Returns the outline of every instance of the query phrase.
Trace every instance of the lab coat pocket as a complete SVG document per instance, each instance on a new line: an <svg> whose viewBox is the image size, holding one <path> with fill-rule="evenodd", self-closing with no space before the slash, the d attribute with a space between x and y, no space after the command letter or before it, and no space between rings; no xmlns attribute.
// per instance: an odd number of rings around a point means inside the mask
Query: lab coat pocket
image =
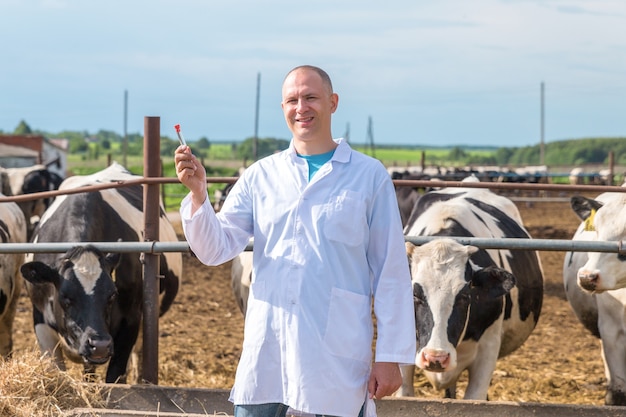
<svg viewBox="0 0 626 417"><path fill-rule="evenodd" d="M355 192L347 191L341 195L333 197L326 207L326 218L324 226L324 235L330 240L340 242L352 246L360 245L364 240L365 236L365 231L367 227L366 208L365 202L360 198L360 194Z"/></svg>
<svg viewBox="0 0 626 417"><path fill-rule="evenodd" d="M370 363L372 354L371 346L373 333L371 322L371 302L370 297L334 287L332 291L324 341L331 354Z"/></svg>

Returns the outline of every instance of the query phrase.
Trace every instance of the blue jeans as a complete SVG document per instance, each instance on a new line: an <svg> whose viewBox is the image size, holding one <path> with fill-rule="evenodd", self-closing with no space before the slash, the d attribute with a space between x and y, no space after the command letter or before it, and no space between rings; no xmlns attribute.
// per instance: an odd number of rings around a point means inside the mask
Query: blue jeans
<svg viewBox="0 0 626 417"><path fill-rule="evenodd" d="M234 417L285 417L289 407L287 405L280 403L267 403L269 404L247 405L235 405L234 410ZM363 417L364 407L362 407L358 416L359 417ZM316 417L331 417L333 416L321 415L316 415Z"/></svg>

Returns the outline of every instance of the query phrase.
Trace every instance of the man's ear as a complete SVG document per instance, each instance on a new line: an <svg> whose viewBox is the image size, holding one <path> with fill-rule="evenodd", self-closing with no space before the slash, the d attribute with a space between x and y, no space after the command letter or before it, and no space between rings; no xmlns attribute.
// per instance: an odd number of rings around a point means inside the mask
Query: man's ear
<svg viewBox="0 0 626 417"><path fill-rule="evenodd" d="M338 102L339 98L337 93L333 93L331 96L331 113L334 113L336 110L338 106Z"/></svg>

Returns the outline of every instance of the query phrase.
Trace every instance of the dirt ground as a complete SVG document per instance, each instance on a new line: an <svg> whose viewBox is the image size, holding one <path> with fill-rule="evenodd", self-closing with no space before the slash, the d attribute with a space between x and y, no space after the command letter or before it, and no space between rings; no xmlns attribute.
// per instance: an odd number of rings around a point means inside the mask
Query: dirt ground
<svg viewBox="0 0 626 417"><path fill-rule="evenodd" d="M562 281L563 252L540 252L545 275L545 295L542 312L538 325L524 345L516 352L498 362L489 393L489 399L505 401L603 405L605 390L605 379L598 340L589 335L577 321L565 298ZM159 367L159 384L165 386L230 389L242 345L243 319L230 289L230 263L217 267L205 267L189 254L184 254L184 278L177 300L160 322ZM567 202L543 202L517 203L527 228L534 238L570 239L579 223ZM29 303L24 293L19 304L14 332L15 348L14 358L19 359L20 350L36 349ZM416 396L428 398L440 398L444 393L433 390L418 370L415 382ZM462 397L463 381L458 394Z"/></svg>

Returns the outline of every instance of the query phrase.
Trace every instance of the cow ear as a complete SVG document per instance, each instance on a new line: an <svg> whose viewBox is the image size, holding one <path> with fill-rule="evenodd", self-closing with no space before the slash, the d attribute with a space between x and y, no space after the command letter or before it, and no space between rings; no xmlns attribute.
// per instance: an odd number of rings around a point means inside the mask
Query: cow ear
<svg viewBox="0 0 626 417"><path fill-rule="evenodd" d="M105 256L104 261L105 259L105 264L109 269L109 273L119 266L121 258L121 253L117 252L115 253L109 253Z"/></svg>
<svg viewBox="0 0 626 417"><path fill-rule="evenodd" d="M599 201L581 196L573 196L570 201L571 207L578 217L582 220L586 220L599 209L604 205Z"/></svg>
<svg viewBox="0 0 626 417"><path fill-rule="evenodd" d="M411 262L413 255L414 251L417 247L417 246L410 242L405 242L406 253L409 266L411 266Z"/></svg>
<svg viewBox="0 0 626 417"><path fill-rule="evenodd" d="M33 284L53 283L54 284L58 283L58 279L59 275L56 269L50 267L46 264L38 261L34 261L23 264L20 268L20 271L23 277L28 281Z"/></svg>
<svg viewBox="0 0 626 417"><path fill-rule="evenodd" d="M405 242L406 253L409 258L410 258L413 253L413 252L416 247L417 246L412 243L407 241L408 242Z"/></svg>
<svg viewBox="0 0 626 417"><path fill-rule="evenodd" d="M493 266L491 266L475 271L472 277L472 283L473 289L480 291L483 294L490 298L496 298L504 295L509 292L516 285L516 279L514 275L504 269Z"/></svg>
<svg viewBox="0 0 626 417"><path fill-rule="evenodd" d="M470 256L475 253L479 251L479 248L475 246L467 245L469 246L465 246L467 255Z"/></svg>

